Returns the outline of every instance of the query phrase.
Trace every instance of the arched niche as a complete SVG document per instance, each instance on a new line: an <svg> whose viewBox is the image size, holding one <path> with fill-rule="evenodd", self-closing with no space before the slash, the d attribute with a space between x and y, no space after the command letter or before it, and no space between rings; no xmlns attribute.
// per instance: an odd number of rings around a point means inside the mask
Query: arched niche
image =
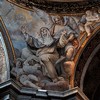
<svg viewBox="0 0 100 100"><path fill-rule="evenodd" d="M5 26L3 21L1 17L0 18L0 83L4 82L10 79L10 67L13 63L14 65L15 60L14 59L15 55L14 57L14 52L11 40L10 41L10 37Z"/></svg>

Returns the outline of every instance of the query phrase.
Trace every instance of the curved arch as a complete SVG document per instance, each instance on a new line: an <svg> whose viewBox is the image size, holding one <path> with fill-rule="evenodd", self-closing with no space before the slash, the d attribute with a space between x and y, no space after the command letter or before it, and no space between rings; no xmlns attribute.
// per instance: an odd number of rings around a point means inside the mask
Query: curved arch
<svg viewBox="0 0 100 100"><path fill-rule="evenodd" d="M100 99L99 92L100 94L100 82L94 91L94 94L92 96L92 100L97 100L97 98L99 100ZM98 97L99 97L99 98L98 98Z"/></svg>
<svg viewBox="0 0 100 100"><path fill-rule="evenodd" d="M15 61L15 55L13 45L10 38L9 33L8 33L3 21L1 17L0 18L0 83L4 82L10 79L10 63L14 63Z"/></svg>
<svg viewBox="0 0 100 100"><path fill-rule="evenodd" d="M84 78L89 65L91 61L100 48L100 43L94 50L89 57L83 69L83 71L81 77L80 83L80 87L83 91Z"/></svg>
<svg viewBox="0 0 100 100"><path fill-rule="evenodd" d="M4 41L1 31L0 33L0 82L3 82L10 78L10 76L9 71L10 73L9 61L6 47Z"/></svg>
<svg viewBox="0 0 100 100"><path fill-rule="evenodd" d="M84 68L84 66L89 56L90 56L94 49L94 48L97 48L95 47L99 44L100 40L97 41L97 44L95 41L96 45L94 45L94 46L93 45L92 42L93 44L95 40L96 42L96 38L100 36L99 34L100 30L100 26L98 26L93 32L91 37L88 39L86 39L84 43L82 48L81 49L78 54L77 53L75 60L76 58L76 63L75 61L76 65L74 71L74 77L73 75L74 79L73 78L74 82L74 86L79 86L80 88L80 82ZM93 49L91 50L89 49L93 46L93 47ZM84 59L85 55L87 58ZM87 53L87 55L84 54ZM85 52L86 51L88 52Z"/></svg>

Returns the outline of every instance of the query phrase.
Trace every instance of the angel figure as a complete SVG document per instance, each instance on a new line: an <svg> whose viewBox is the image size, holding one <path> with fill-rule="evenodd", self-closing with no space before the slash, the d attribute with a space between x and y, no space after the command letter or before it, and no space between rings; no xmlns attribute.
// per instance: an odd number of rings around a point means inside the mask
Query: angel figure
<svg viewBox="0 0 100 100"><path fill-rule="evenodd" d="M91 34L93 29L92 24L96 22L99 22L100 20L99 15L95 12L93 12L89 10L85 12L87 13L86 14L82 16L81 20L79 22L79 27L82 32L86 31L87 32L87 36L88 38Z"/></svg>

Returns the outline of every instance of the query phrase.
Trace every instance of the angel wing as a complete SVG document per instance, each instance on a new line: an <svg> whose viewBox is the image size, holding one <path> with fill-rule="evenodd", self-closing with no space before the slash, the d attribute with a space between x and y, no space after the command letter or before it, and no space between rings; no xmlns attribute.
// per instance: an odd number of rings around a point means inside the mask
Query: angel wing
<svg viewBox="0 0 100 100"><path fill-rule="evenodd" d="M86 22L86 16L84 15L80 18L79 23L80 25L80 23L85 24Z"/></svg>
<svg viewBox="0 0 100 100"><path fill-rule="evenodd" d="M78 26L74 18L73 17L69 17L69 19L67 23L68 26L74 31L75 31L76 34L75 34L77 38L79 35L80 31Z"/></svg>

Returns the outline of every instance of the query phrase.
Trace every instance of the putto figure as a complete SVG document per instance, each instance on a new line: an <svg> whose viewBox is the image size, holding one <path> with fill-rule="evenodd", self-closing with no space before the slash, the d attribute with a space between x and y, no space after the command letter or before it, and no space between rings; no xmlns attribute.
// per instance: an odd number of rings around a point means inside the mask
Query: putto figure
<svg viewBox="0 0 100 100"><path fill-rule="evenodd" d="M82 16L82 17L79 23L80 23L79 27L82 32L86 31L87 33L87 37L89 37L91 35L92 31L93 27L92 29L92 24L96 22L99 22L100 20L99 15L95 12L93 12L89 10L85 12L87 13L86 14Z"/></svg>

